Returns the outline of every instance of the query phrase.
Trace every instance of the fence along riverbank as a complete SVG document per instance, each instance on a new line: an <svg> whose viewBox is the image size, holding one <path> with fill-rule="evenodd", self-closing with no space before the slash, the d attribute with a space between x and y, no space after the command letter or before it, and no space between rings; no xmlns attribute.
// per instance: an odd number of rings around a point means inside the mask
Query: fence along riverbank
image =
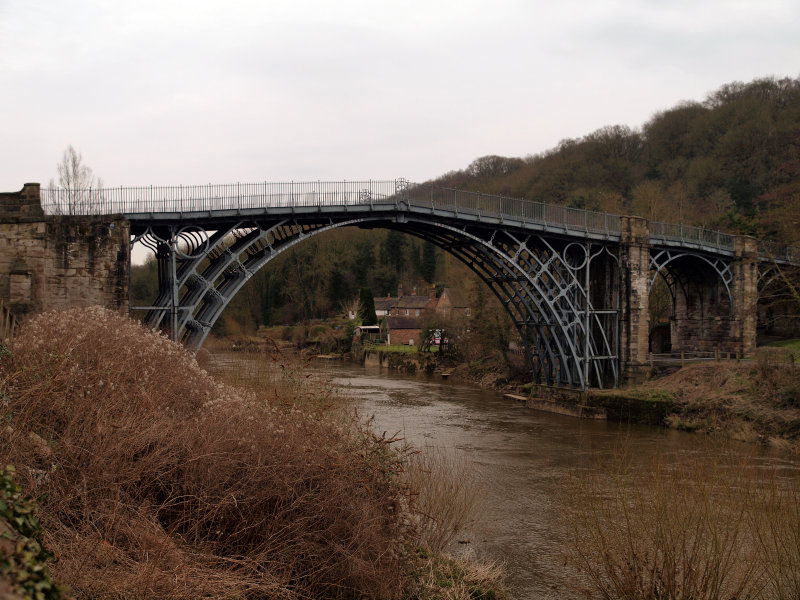
<svg viewBox="0 0 800 600"><path fill-rule="evenodd" d="M0 299L0 342L5 342L13 337L18 325L17 319L8 307L4 303L2 299Z"/></svg>

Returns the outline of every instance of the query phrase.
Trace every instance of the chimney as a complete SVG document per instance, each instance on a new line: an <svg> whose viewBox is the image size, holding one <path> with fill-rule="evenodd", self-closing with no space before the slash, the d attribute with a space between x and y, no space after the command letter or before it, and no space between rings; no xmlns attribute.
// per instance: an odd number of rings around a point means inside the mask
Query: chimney
<svg viewBox="0 0 800 600"><path fill-rule="evenodd" d="M429 296L431 299L435 299L436 297L436 290L435 286L432 286L429 291Z"/></svg>
<svg viewBox="0 0 800 600"><path fill-rule="evenodd" d="M417 295L417 291L415 286L413 289L412 287L412 296L416 296Z"/></svg>
<svg viewBox="0 0 800 600"><path fill-rule="evenodd" d="M398 297L402 297L403 295L403 289L402 284L399 284L398 287Z"/></svg>

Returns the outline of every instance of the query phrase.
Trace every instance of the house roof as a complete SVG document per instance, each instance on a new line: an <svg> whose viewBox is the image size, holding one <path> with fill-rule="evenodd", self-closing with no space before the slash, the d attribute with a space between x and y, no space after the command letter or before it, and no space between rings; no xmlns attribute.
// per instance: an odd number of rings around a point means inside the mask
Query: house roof
<svg viewBox="0 0 800 600"><path fill-rule="evenodd" d="M397 299L397 303L393 306L399 308L420 309L424 309L432 299L428 296L412 295L414 296L403 296Z"/></svg>
<svg viewBox="0 0 800 600"><path fill-rule="evenodd" d="M386 316L386 322L389 330L408 329L412 329L416 330L421 328L420 322L418 318L407 316Z"/></svg>
<svg viewBox="0 0 800 600"><path fill-rule="evenodd" d="M453 308L468 308L469 305L466 294L461 289L455 288L445 288L442 293L442 296L446 294L449 301Z"/></svg>
<svg viewBox="0 0 800 600"><path fill-rule="evenodd" d="M388 310L394 306L394 304L397 300L396 298L388 297L375 297L373 299L376 310Z"/></svg>

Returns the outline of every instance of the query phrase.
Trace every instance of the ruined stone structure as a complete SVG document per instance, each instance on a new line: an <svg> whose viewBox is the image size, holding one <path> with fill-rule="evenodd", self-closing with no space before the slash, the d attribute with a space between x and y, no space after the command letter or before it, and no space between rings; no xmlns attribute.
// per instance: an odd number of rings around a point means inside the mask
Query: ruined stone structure
<svg viewBox="0 0 800 600"><path fill-rule="evenodd" d="M28 315L55 309L96 305L127 312L130 259L130 242L129 225L127 220L109 217L45 216L40 205L39 184L26 184L19 193L0 193L0 297L21 322Z"/></svg>
<svg viewBox="0 0 800 600"><path fill-rule="evenodd" d="M594 386L615 386L649 365L650 337L649 298L656 278L662 277L672 296L673 311L668 332L673 351L749 353L755 349L759 265L765 262L754 239L687 227L454 190L411 186L403 180L388 182L307 183L102 190L90 208L94 216L55 216L61 191L50 191L41 208L39 184L27 184L20 193L0 194L0 297L22 321L30 313L73 306L97 305L127 311L131 240L142 242L155 252L159 273L159 290L144 321L196 350L224 309L249 278L279 253L315 235L342 226L394 228L430 241L467 264L504 304L519 332L538 384L583 389Z"/></svg>

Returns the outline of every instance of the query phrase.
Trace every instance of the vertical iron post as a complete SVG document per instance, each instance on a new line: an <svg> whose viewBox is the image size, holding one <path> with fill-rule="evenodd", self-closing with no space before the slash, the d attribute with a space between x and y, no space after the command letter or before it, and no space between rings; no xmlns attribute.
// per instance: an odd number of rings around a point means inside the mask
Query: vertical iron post
<svg viewBox="0 0 800 600"><path fill-rule="evenodd" d="M585 271L584 288L585 292L584 337L584 373L583 390L589 387L589 355L590 351L589 346L590 330L589 332L590 322L590 271L591 249L590 244L587 242L584 247L585 251Z"/></svg>
<svg viewBox="0 0 800 600"><path fill-rule="evenodd" d="M170 241L169 245L170 255L169 260L171 291L170 316L171 326L171 337L173 341L178 341L178 306L179 300L178 296L179 292L178 288L176 272L176 251L177 239L173 228L170 233Z"/></svg>

